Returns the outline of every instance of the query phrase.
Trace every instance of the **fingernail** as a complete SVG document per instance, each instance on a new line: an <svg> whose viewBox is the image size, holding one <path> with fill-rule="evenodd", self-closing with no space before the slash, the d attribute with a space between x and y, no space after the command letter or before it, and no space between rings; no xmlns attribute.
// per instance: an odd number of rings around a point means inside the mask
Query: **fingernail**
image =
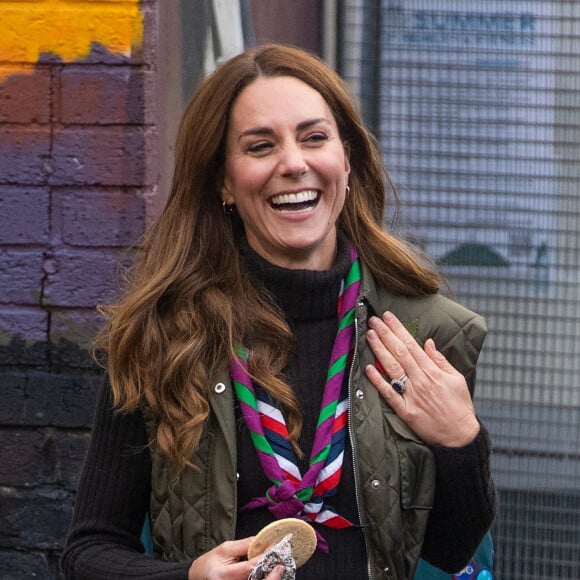
<svg viewBox="0 0 580 580"><path fill-rule="evenodd" d="M444 358L444 356L437 348L435 343L433 339L429 338L427 342L429 343L429 347L432 351L433 354L441 358Z"/></svg>

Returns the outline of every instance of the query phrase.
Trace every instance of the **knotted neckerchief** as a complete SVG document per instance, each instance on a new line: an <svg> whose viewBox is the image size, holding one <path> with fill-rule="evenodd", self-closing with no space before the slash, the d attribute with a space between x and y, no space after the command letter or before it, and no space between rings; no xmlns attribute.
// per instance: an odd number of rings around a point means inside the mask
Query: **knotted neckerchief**
<svg viewBox="0 0 580 580"><path fill-rule="evenodd" d="M231 376L244 418L260 460L264 473L273 484L266 492L265 496L253 499L241 509L251 509L266 506L276 518L297 517L319 523L334 528L343 528L353 526L351 522L337 514L323 499L335 494L341 476L348 416L348 400L346 370L352 343L355 322L354 311L360 287L360 263L355 249L350 246L351 266L342 286L338 301L338 329L333 348L308 468L303 477L300 472L297 459L291 444L284 417L278 409L268 403L266 393L261 388L255 389L249 375L246 350L240 347L237 358L230 364ZM317 532L319 549L328 550L325 540Z"/></svg>

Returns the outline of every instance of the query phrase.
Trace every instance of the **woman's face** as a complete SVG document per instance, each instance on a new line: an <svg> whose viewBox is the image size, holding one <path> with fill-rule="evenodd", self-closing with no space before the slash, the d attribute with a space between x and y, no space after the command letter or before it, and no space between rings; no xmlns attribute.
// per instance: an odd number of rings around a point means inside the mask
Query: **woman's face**
<svg viewBox="0 0 580 580"><path fill-rule="evenodd" d="M279 266L296 269L324 270L331 267L336 253L336 222L343 207L350 168L347 152L340 138L336 122L326 102L317 91L302 81L290 76L259 77L242 91L233 104L226 141L225 177L221 198L228 204L234 204L243 222L249 244L262 257Z"/></svg>

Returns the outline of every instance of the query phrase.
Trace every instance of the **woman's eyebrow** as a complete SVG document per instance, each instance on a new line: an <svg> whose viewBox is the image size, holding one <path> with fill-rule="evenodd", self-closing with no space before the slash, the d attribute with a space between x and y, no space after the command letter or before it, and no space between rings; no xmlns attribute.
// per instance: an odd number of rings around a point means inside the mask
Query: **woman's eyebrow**
<svg viewBox="0 0 580 580"><path fill-rule="evenodd" d="M297 125L297 129L300 130L306 129L312 126L319 124L330 124L328 120L324 117L319 117L321 118L317 118L303 121Z"/></svg>
<svg viewBox="0 0 580 580"><path fill-rule="evenodd" d="M240 140L247 136L254 136L269 135L274 133L273 129L269 127L257 127L253 128L242 131L237 139Z"/></svg>

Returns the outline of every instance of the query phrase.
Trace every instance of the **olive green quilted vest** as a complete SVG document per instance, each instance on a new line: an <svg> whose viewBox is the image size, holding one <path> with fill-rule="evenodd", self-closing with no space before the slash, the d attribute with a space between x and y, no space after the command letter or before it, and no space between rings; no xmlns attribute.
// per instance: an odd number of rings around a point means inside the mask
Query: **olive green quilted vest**
<svg viewBox="0 0 580 580"><path fill-rule="evenodd" d="M365 339L366 321L368 316L390 310L396 314L422 345L429 336L455 367L467 377L473 373L485 334L485 324L481 317L440 295L420 297L404 297L377 290L368 271L363 267L361 294L357 307L357 351L351 375L349 416L357 487L355 496L363 524L369 557L369 577L391 580L412 578L419 556L429 513L433 500L435 469L432 453L395 414L365 377L364 366L375 361ZM152 446L152 487L150 511L152 541L156 557L170 561L190 560L235 536L237 507L235 422L233 392L226 368L208 388L211 412L199 447L191 459L193 465L176 478L162 455ZM145 410L145 418L150 438L155 432L155 418Z"/></svg>

